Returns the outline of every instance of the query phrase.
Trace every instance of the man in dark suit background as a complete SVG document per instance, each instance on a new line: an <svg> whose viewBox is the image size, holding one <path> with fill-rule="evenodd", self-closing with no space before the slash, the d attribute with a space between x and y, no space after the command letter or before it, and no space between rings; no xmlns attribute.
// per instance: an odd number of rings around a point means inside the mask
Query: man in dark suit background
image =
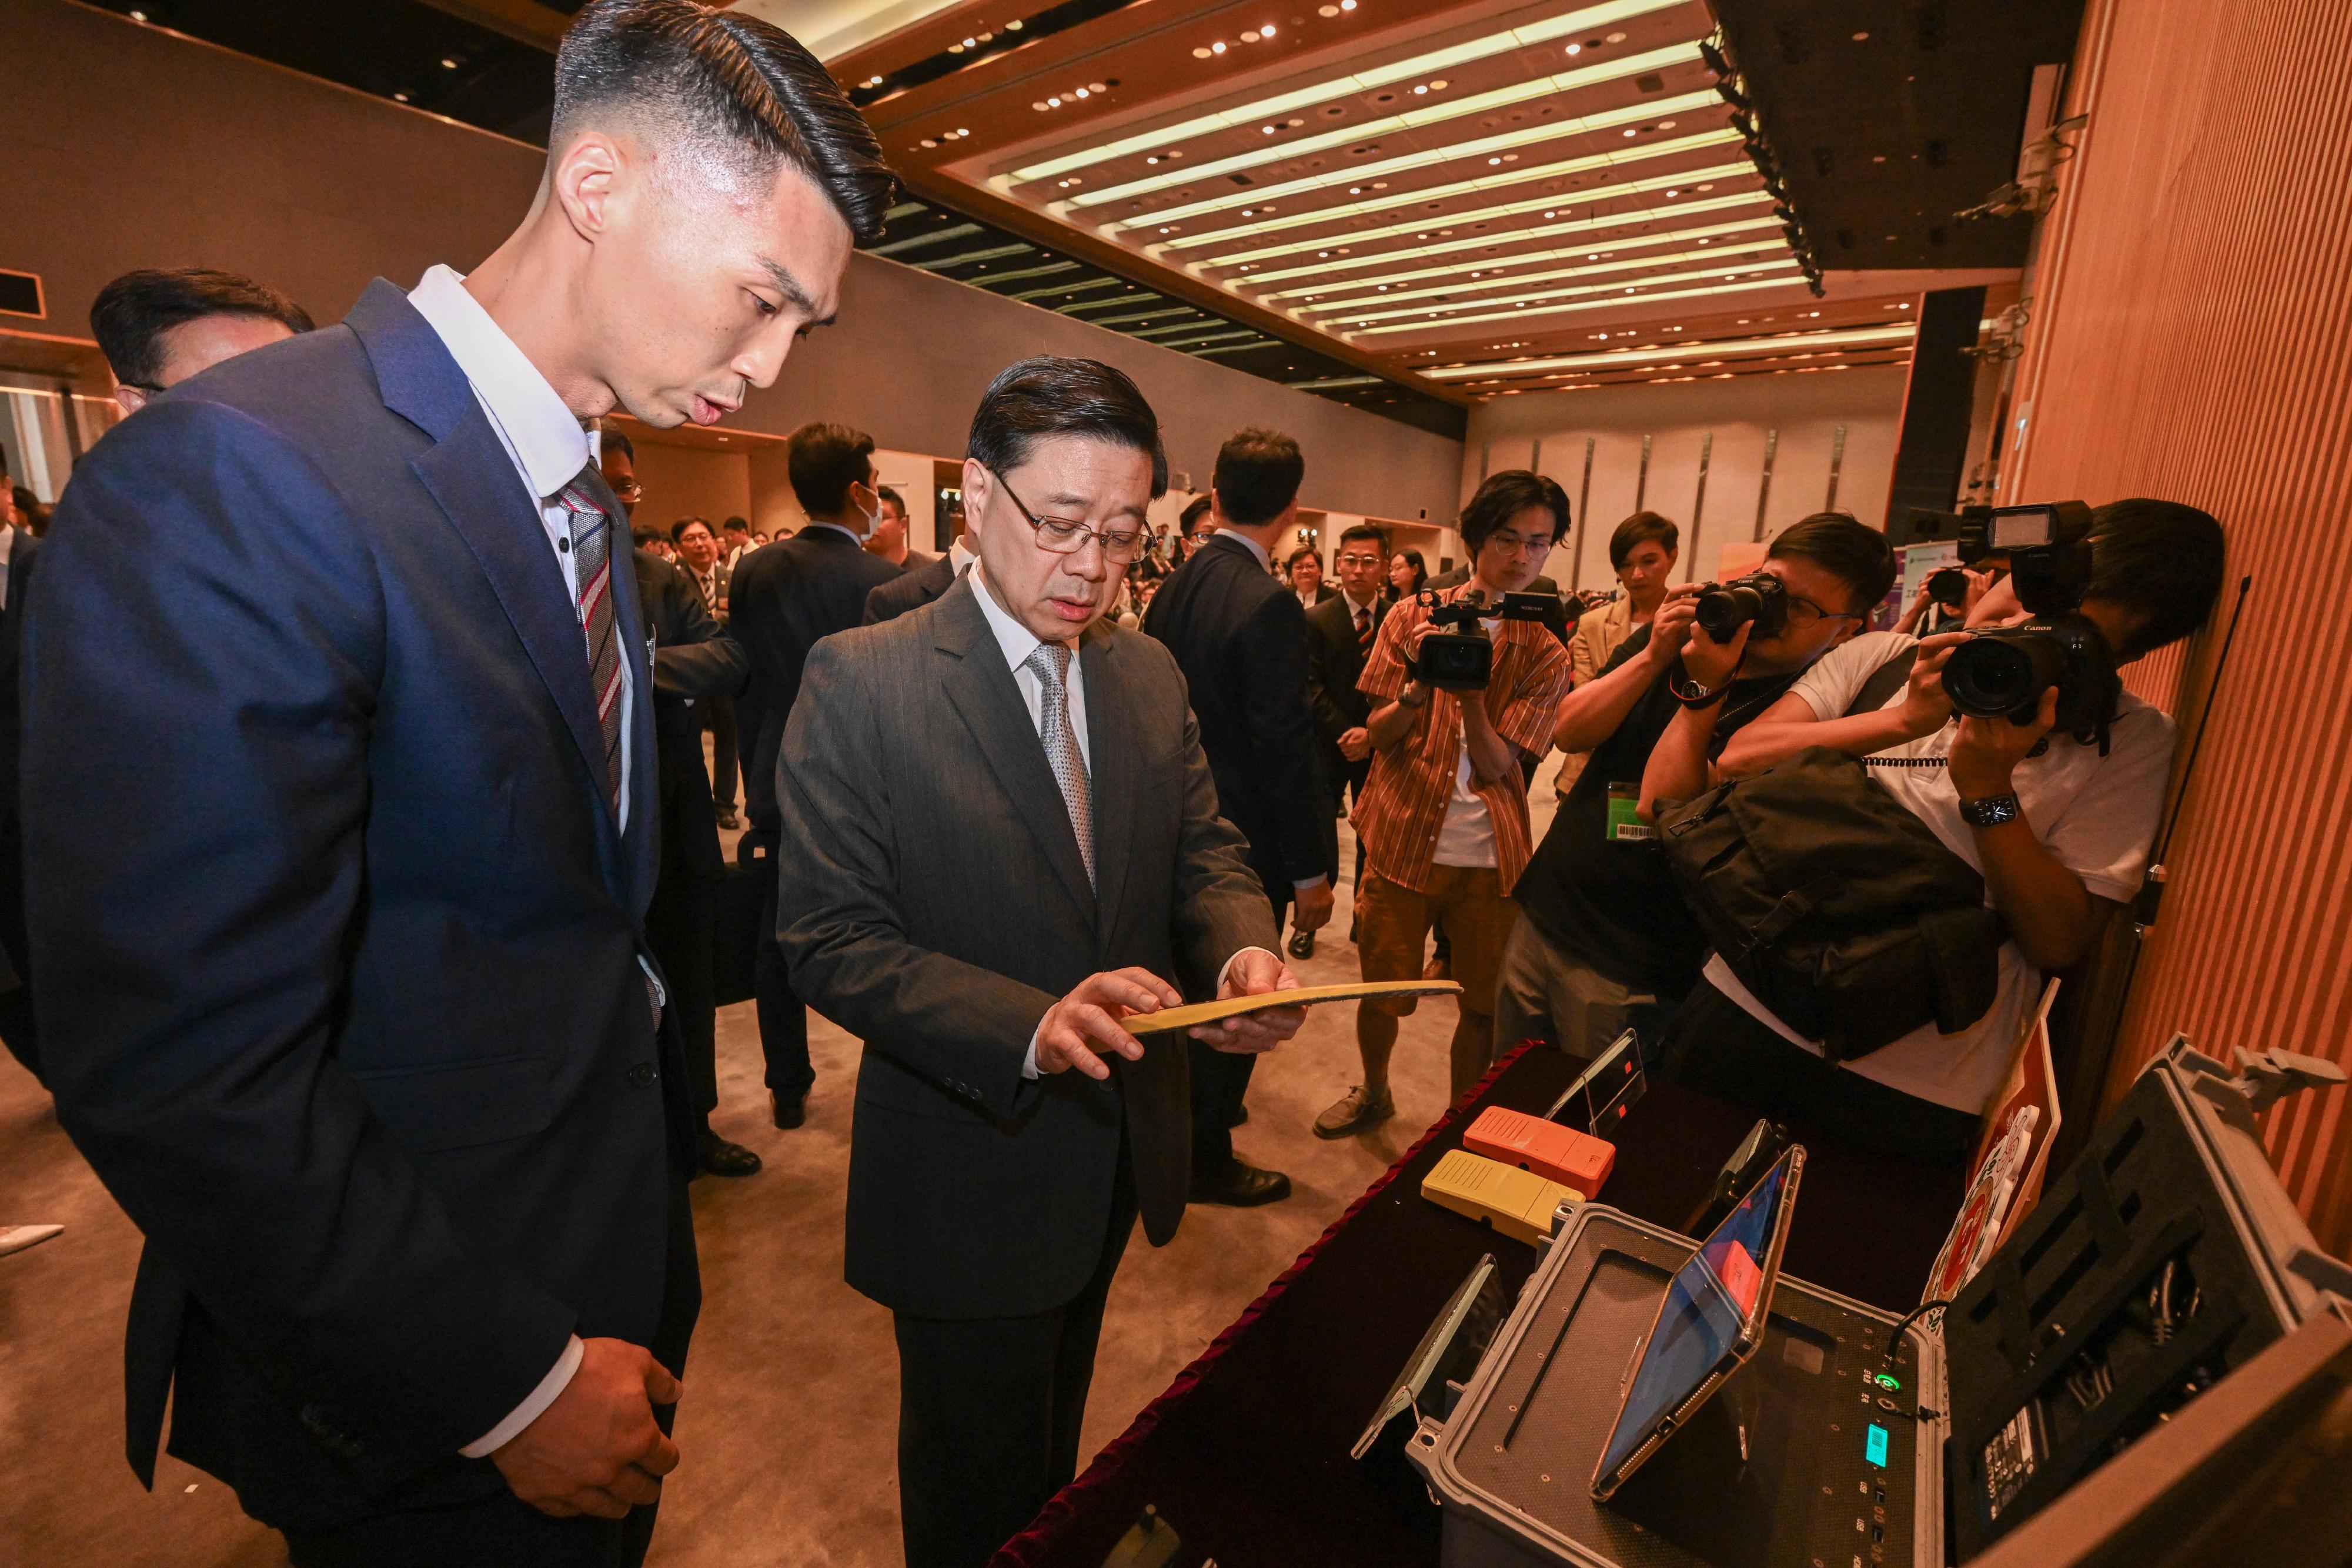
<svg viewBox="0 0 2352 1568"><path fill-rule="evenodd" d="M582 422L620 406L654 426L711 422L776 376L799 331L831 317L855 235L877 234L894 186L871 132L816 59L770 24L674 0L591 0L561 45L547 172L529 215L469 278L436 266L409 296L379 279L340 326L255 350L180 385L109 434L79 466L26 607L26 881L47 1068L64 1126L147 1239L126 1337L130 1458L148 1479L168 1396L172 1452L226 1481L299 1564L630 1564L642 1558L674 1446L664 1430L699 1299L684 1178L693 1145L684 1065L640 925L658 864L651 668L618 506L596 473Z"/></svg>
<svg viewBox="0 0 2352 1568"><path fill-rule="evenodd" d="M39 544L27 528L12 524L0 528L0 1041L37 1080L42 1076L26 947L19 761L22 743L21 658L26 601L33 577ZM11 487L5 453L0 453L0 493Z"/></svg>
<svg viewBox="0 0 2352 1568"><path fill-rule="evenodd" d="M869 625L881 623L939 599L974 558L960 535L942 556L927 558L920 565L908 568L901 575L873 589L868 594L862 623Z"/></svg>
<svg viewBox="0 0 2352 1568"><path fill-rule="evenodd" d="M901 577L903 569L863 548L878 507L872 437L840 425L812 423L792 434L788 457L788 478L809 522L797 534L751 552L742 562L730 590L730 632L751 657L751 678L737 706L740 732L754 736L744 787L754 854L772 856L780 833L775 764L811 648L823 637L860 625L872 590ZM773 1124L782 1130L802 1126L814 1074L809 1057L805 1006L791 987L782 955L772 939L774 912L772 901L763 909L754 974L759 1020Z"/></svg>
<svg viewBox="0 0 2352 1568"><path fill-rule="evenodd" d="M1305 463L1296 441L1277 432L1247 428L1228 439L1219 452L1211 498L1215 534L1158 587L1142 630L1167 645L1185 676L1223 815L1249 840L1249 857L1280 928L1285 909L1295 902L1297 928L1310 933L1328 921L1334 902L1327 850L1328 804L1309 697L1305 614L1295 593L1268 572L1269 550L1294 528ZM1234 1155L1231 1128L1240 1119L1254 1058L1202 1049L1192 1051L1193 1200L1247 1206L1280 1200L1290 1191L1287 1176L1249 1166Z"/></svg>
<svg viewBox="0 0 2352 1568"><path fill-rule="evenodd" d="M1332 876L1338 875L1336 821L1343 787L1350 800L1360 800L1371 765L1368 726L1371 702L1356 685L1390 604L1382 593L1388 559L1385 533L1373 524L1359 522L1341 532L1336 559L1341 591L1308 612L1310 698L1322 740L1330 801L1326 844ZM1304 954L1294 938L1292 956L1303 957L1311 953L1312 933ZM1356 873L1360 884L1364 853L1359 842Z"/></svg>
<svg viewBox="0 0 2352 1568"><path fill-rule="evenodd" d="M761 1169L759 1155L716 1134L709 1120L716 1106L714 941L716 885L724 873L713 794L702 756L703 708L709 701L730 699L742 685L750 665L741 650L712 618L688 574L647 549L637 549L633 558L647 634L655 648L652 664L661 854L657 880L645 919L646 940L662 970L682 1035L698 1124L697 1157L700 1170L722 1176L745 1176Z"/></svg>
<svg viewBox="0 0 2352 1568"><path fill-rule="evenodd" d="M1144 1046L1118 1020L1194 995L1265 993L1297 984L1269 946L1276 931L1233 826L1223 821L1176 664L1157 643L1102 622L1124 568L1141 549L1147 502L1166 485L1157 420L1131 380L1097 361L1045 358L1015 363L992 383L974 417L961 481L980 562L932 605L817 647L783 747L781 934L796 983L814 1006L864 1040L849 1176L846 1271L851 1285L893 1310L900 1358L899 1498L909 1568L977 1568L1072 1476L1105 1300L1138 1212L1155 1245L1171 1238L1185 1206L1188 1113L1180 1042L1161 1035ZM1197 1032L1233 1051L1262 1051L1295 1031L1303 1013L1285 1008Z"/></svg>
<svg viewBox="0 0 2352 1568"><path fill-rule="evenodd" d="M688 517L672 524L671 534L677 569L683 573L708 616L722 630L729 625L732 572L709 522L702 517ZM714 801L717 826L731 830L740 826L735 805L739 771L738 721L731 695L710 695L698 705L696 716L713 738L709 782Z"/></svg>

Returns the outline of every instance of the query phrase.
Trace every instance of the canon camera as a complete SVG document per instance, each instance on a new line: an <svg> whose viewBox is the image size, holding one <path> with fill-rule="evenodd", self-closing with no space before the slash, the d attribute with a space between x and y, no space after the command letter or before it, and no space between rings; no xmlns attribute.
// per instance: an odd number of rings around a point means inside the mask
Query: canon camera
<svg viewBox="0 0 2352 1568"><path fill-rule="evenodd" d="M1750 641L1763 641L1780 635L1788 626L1788 595L1785 586L1777 576L1758 572L1727 581L1707 583L1695 598L1694 620L1717 643L1728 643L1743 623L1752 622Z"/></svg>
<svg viewBox="0 0 2352 1568"><path fill-rule="evenodd" d="M1433 629L1423 637L1413 671L1417 679L1434 688L1456 693L1485 690L1492 675L1493 646L1481 623L1484 618L1543 622L1559 612L1559 596L1547 592L1512 591L1504 593L1498 604L1486 604L1473 591L1448 603L1435 591L1423 591L1417 597Z"/></svg>

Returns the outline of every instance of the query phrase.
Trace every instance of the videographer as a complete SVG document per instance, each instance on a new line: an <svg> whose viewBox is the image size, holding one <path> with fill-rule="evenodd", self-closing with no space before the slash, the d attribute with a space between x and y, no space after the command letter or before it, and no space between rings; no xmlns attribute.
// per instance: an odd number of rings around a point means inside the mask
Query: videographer
<svg viewBox="0 0 2352 1568"><path fill-rule="evenodd" d="M1493 1001L1500 956L1517 914L1510 894L1528 857L1531 837L1522 759L1540 757L1571 675L1567 653L1541 620L1479 617L1475 623L1491 645L1491 668L1484 690L1456 694L1432 685L1419 661L1436 623L1429 601L1503 608L1504 596L1526 590L1570 525L1570 504L1558 483L1526 470L1507 470L1485 480L1456 525L1474 568L1468 583L1402 601L1385 617L1358 685L1377 702L1367 722L1373 763L1354 821L1368 862L1357 893L1360 956L1366 981L1419 979L1433 922L1450 938L1452 973L1464 988L1451 1049L1451 1083L1456 1096L1478 1078L1491 1060ZM1335 1139L1362 1130L1394 1114L1387 1071L1399 1025L1416 1005L1408 998L1359 1003L1356 1028L1364 1079L1317 1119L1317 1135Z"/></svg>
<svg viewBox="0 0 2352 1568"><path fill-rule="evenodd" d="M1633 630L1594 678L1582 682L1559 709L1553 739L1564 752L1591 752L1591 761L1556 815L1517 890L1524 915L1505 953L1496 1010L1496 1049L1530 1038L1549 1039L1572 1055L1591 1055L1628 1026L1637 1029L1645 1055L1658 1049L1667 1016L1696 981L1706 946L1636 808L1645 763L1678 709L1673 687L1692 676L1683 668L1705 584L1671 589L1649 625ZM1893 580L1894 559L1883 535L1840 513L1821 513L1791 525L1773 539L1761 570L1782 590L1774 634L1746 645L1747 664L1720 703L1717 744L1772 706L1816 659L1853 636Z"/></svg>
<svg viewBox="0 0 2352 1568"><path fill-rule="evenodd" d="M2002 1082L2037 977L2080 961L2113 909L2137 893L2168 776L2175 732L2166 715L2116 687L2102 745L2058 727L2063 686L2042 689L2029 721L1957 715L1944 676L1969 632L1914 640L1890 632L1862 636L1824 658L1762 716L1723 747L1715 771L1722 779L1758 774L1806 747L1828 746L1868 760L1870 776L1983 876L1988 902L2007 922L1993 1005L1972 1025L1946 1036L1930 1021L1879 1049L1835 1064L1760 1003L1717 954L1670 1032L1668 1060L1682 1078L1772 1113L1797 1115L1864 1145L1928 1158L1955 1158L1974 1145L1983 1109ZM2120 665L2188 636L2208 619L2222 581L2223 541L2220 525L2206 512L2178 503L2132 498L2090 513L2088 580L2070 596ZM1720 704L1685 708L1654 753L1643 781L1643 810L1703 790ZM1693 679L1706 687L1727 679L1746 652L1740 635L1722 643L1700 635L1684 653ZM2012 575L1986 591L1973 612L1977 630L2026 621ZM1916 649L1907 680L1871 711L1847 715L1875 672Z"/></svg>

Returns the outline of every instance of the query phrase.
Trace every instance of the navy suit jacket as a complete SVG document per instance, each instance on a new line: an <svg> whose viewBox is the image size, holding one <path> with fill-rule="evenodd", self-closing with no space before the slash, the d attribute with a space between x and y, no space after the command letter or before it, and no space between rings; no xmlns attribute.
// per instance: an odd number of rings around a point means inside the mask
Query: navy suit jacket
<svg viewBox="0 0 2352 1568"><path fill-rule="evenodd" d="M377 280L343 323L225 362L120 424L80 464L58 514L27 610L25 850L37 1007L60 1120L147 1239L126 1345L131 1463L149 1476L165 1391L176 1377L171 1450L235 1486L249 1512L283 1529L468 1498L503 1485L490 1463L457 1458L532 1391L573 1334L625 1338L679 1363L692 1305L690 1235L675 1236L687 1078L638 961L659 852L652 680L635 574L623 552L611 577L616 628L635 681L628 831L609 807L583 632L534 504L455 361L398 289Z"/></svg>

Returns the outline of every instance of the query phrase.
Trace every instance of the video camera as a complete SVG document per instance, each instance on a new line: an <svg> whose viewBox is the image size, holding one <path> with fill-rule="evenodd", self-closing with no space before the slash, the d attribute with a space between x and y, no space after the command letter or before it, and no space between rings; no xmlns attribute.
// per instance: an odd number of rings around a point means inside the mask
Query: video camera
<svg viewBox="0 0 2352 1568"><path fill-rule="evenodd" d="M1448 602L1437 591L1423 590L1416 598L1434 629L1423 637L1413 670L1414 676L1433 688L1452 692L1484 691L1492 674L1493 646L1480 622L1486 618L1542 622L1559 612L1559 597L1549 592L1507 591L1497 605L1485 604L1474 591Z"/></svg>
<svg viewBox="0 0 2352 1568"><path fill-rule="evenodd" d="M1914 528L1937 533L1951 523L1961 559L1972 566L1991 558L2005 558L2016 597L2034 619L2020 625L1982 629L1953 652L1942 673L1943 688L1958 712L1974 716L2004 716L2021 724L2034 718L2043 692L2054 686L2060 693L2055 727L2106 753L2109 729L2121 689L2113 651L2096 625L2077 612L2092 574L2091 511L2083 502L1969 508L1956 515L1913 510Z"/></svg>
<svg viewBox="0 0 2352 1568"><path fill-rule="evenodd" d="M1724 582L1712 582L1705 586L1695 599L1695 620L1717 643L1728 643L1742 623L1752 622L1751 640L1765 640L1780 635L1788 626L1788 594L1784 584L1772 574L1757 572Z"/></svg>

